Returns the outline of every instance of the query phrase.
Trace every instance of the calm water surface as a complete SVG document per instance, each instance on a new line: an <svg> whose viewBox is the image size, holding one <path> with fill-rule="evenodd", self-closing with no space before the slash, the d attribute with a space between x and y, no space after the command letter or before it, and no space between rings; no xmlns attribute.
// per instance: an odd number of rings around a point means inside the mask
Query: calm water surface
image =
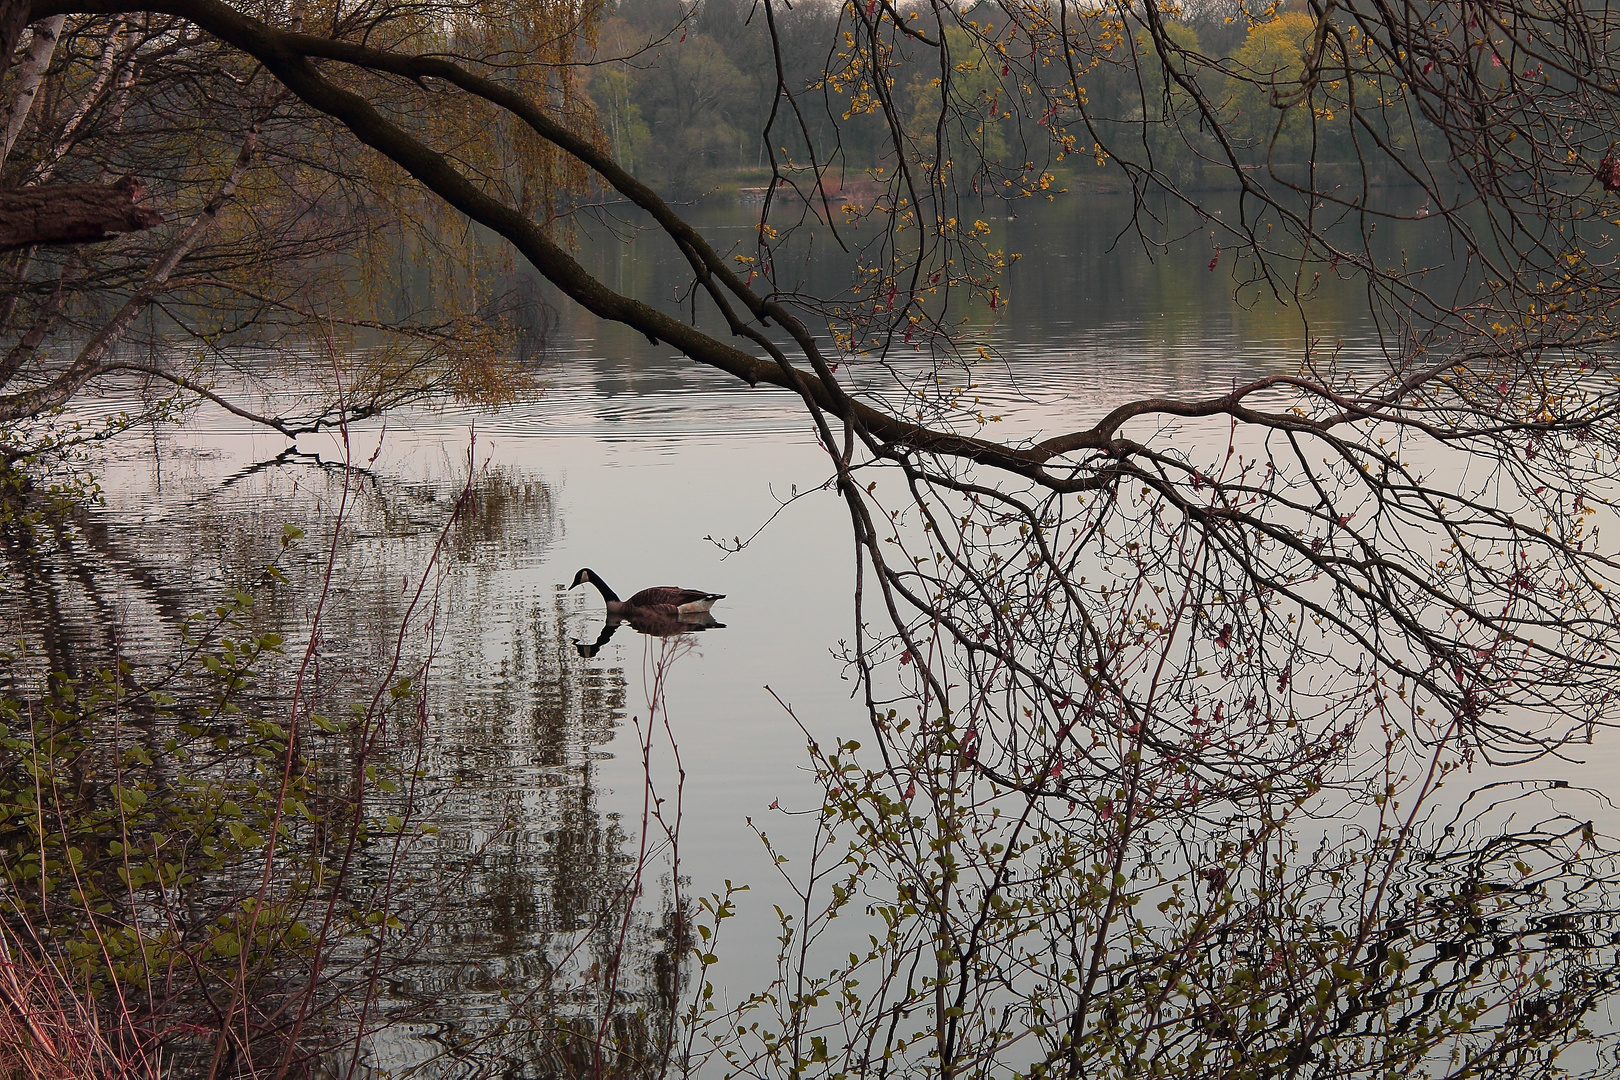
<svg viewBox="0 0 1620 1080"><path fill-rule="evenodd" d="M423 571L472 459L477 514L448 535L437 620L409 648L435 652L424 755L426 803L439 832L414 858L419 881L448 875L415 902L440 913L416 960L387 985L386 1001L402 1021L371 1039L367 1068L444 1067L440 1053L486 1032L520 998L589 954L589 925L624 885L642 836L644 775L639 741L663 645L623 628L594 659L582 659L572 642L595 640L603 619L595 593L564 588L579 567L592 566L622 594L670 582L725 593L714 614L726 625L695 636L668 664L667 717L681 762L679 868L688 895L712 893L726 878L752 887L722 946L715 981L733 1001L776 973L773 904L787 895L749 820L791 854L805 827L776 809L816 806L801 731L780 700L818 736L859 736L867 723L835 651L851 633L852 542L840 502L818 487L829 474L807 423L784 393L740 388L626 331L560 309L538 396L493 413L451 408L402 412L354 431L348 451L330 434L288 442L205 408L186 426L121 437L97 464L107 503L85 514L74 558L0 581L0 604L25 635L60 631L160 654L176 615L201 608L267 558L285 521L308 529L293 575L300 591L277 600L273 613L294 637L308 622L337 503L348 500L319 655L333 685L360 687L387 659L408 588ZM1295 312L1248 295L1237 305L1201 231L1165 253L1112 245L1127 206L1091 197L995 224L1019 252L1006 318L977 328L1002 359L971 376L1009 438L1087 427L1107 405L1143 394L1220 392L1242 378L1296 366L1306 335ZM644 239L623 247L585 237L583 259L605 278L672 301L685 285L675 258ZM1312 336L1349 359L1376 354L1375 330L1353 296L1330 296L1312 309ZM647 882L643 929L656 952L658 891L669 888L667 852ZM748 236L748 218L725 209L698 212L711 237ZM661 795L674 802L676 781L667 746L654 754ZM489 1061L470 1050L461 1063L471 1072L522 1054L508 1046ZM1562 766L1572 782L1596 779L1596 763ZM747 548L729 555L708 538L750 537ZM124 401L115 394L85 409L115 411ZM534 1008L569 1009L541 995ZM345 478L346 456L366 471Z"/></svg>

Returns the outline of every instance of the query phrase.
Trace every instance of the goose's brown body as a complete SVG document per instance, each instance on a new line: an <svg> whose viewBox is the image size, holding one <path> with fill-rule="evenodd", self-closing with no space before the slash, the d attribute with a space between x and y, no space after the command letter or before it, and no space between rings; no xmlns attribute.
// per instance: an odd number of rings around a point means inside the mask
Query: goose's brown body
<svg viewBox="0 0 1620 1080"><path fill-rule="evenodd" d="M673 607L684 613L707 611L724 594L716 594L670 586L659 586L641 590L622 603L622 607L628 609L639 609Z"/></svg>

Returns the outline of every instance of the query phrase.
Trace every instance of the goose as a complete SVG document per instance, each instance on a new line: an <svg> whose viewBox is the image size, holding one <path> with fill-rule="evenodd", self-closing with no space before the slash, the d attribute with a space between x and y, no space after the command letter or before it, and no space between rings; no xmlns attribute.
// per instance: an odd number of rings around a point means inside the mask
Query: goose
<svg viewBox="0 0 1620 1080"><path fill-rule="evenodd" d="M644 589L634 594L627 600L620 600L616 593L590 568L579 570L569 589L589 582L602 594L609 616L623 616L628 620L636 612L668 608L679 614L694 614L708 611L717 600L722 599L724 595L670 586L661 586Z"/></svg>

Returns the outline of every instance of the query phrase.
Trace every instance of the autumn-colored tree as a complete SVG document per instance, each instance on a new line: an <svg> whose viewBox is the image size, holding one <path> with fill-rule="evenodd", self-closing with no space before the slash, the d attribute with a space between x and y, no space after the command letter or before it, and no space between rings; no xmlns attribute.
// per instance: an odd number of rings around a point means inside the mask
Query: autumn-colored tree
<svg viewBox="0 0 1620 1080"><path fill-rule="evenodd" d="M1312 127L1309 104L1302 100L1289 101L1298 85L1317 22L1302 11L1291 11L1270 22L1258 23L1250 27L1246 40L1233 58L1234 67L1243 73L1229 77L1230 131L1249 148L1254 160L1298 163L1309 149Z"/></svg>

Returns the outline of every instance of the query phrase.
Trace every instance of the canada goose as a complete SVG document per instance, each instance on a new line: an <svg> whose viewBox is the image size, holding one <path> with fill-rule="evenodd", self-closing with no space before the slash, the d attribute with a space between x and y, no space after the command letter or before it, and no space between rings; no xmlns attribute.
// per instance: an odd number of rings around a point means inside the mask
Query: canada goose
<svg viewBox="0 0 1620 1080"><path fill-rule="evenodd" d="M706 613L724 595L670 586L653 587L639 591L626 600L621 600L595 572L587 568L577 572L570 589L589 582L595 586L604 599L608 614L622 616L628 621L634 621L631 617L635 612L666 608L680 614Z"/></svg>

